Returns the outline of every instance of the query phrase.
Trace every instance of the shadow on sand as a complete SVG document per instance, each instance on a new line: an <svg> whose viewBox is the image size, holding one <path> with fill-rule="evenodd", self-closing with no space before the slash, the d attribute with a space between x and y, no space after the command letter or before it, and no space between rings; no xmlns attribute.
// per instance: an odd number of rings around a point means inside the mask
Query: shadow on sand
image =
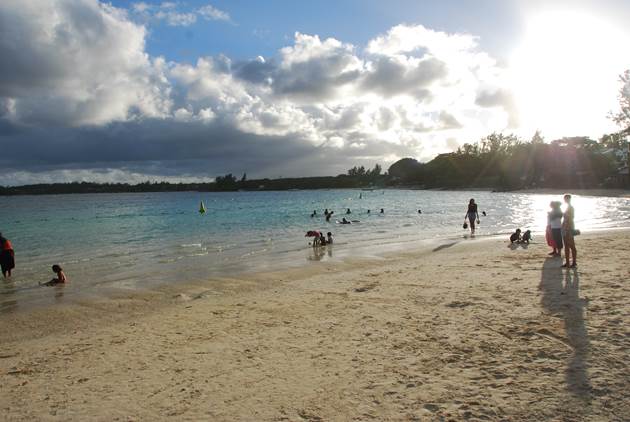
<svg viewBox="0 0 630 422"><path fill-rule="evenodd" d="M587 300L579 298L579 275L576 269L567 269L563 271L560 259L550 257L546 259L543 265L540 287L542 294L541 305L552 314L563 318L566 337L563 341L572 349L572 354L565 371L565 380L568 392L583 399L590 400L591 388L587 371L588 367L589 341L584 319L584 309L587 305Z"/></svg>

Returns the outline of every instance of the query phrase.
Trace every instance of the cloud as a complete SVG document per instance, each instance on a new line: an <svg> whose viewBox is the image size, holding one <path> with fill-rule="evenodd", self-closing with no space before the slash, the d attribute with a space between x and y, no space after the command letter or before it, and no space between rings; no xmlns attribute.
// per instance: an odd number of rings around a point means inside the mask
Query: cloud
<svg viewBox="0 0 630 422"><path fill-rule="evenodd" d="M176 14L194 13L197 19L229 20L210 5L192 11L182 9L184 3L135 3L129 11L93 0L53 0L46 2L7 0L0 3L0 140L0 175L9 182L84 179L103 180L158 178L206 179L222 173L246 171L251 177L337 174L354 165L386 164L406 155L426 159L459 145L456 140L471 141L491 131L505 129L515 114L502 77L503 69L478 47L475 36L434 31L421 26L397 26L373 39L365 48L331 38L296 32L294 40L272 56L235 61L226 56L201 57L192 63L180 63L149 55L146 50L147 29L138 16L180 23L193 20Z"/></svg>
<svg viewBox="0 0 630 422"><path fill-rule="evenodd" d="M231 22L230 14L209 4L200 7L196 9L181 10L182 3L176 2L163 2L158 5L142 2L132 3L131 11L142 18L146 21L152 20L163 21L170 26L181 26L185 27L195 24L199 18L209 21L220 21Z"/></svg>
<svg viewBox="0 0 630 422"><path fill-rule="evenodd" d="M136 114L154 117L165 116L171 107L167 82L164 75L165 65L162 58L151 58L144 52L146 32L144 28L129 21L123 11L95 1L74 1L24 2L16 0L5 0L0 5L0 56L0 97L12 104L11 119L26 124L58 124L75 126L106 123L115 120L126 120Z"/></svg>
<svg viewBox="0 0 630 422"><path fill-rule="evenodd" d="M230 15L226 12L218 9L209 4L197 9L197 14L198 14L207 20L232 21Z"/></svg>
<svg viewBox="0 0 630 422"><path fill-rule="evenodd" d="M385 97L404 94L413 96L422 97L430 92L424 88L429 86L432 82L437 81L447 75L448 68L444 62L432 57L418 59L403 57L382 56L371 62L369 70L363 79L362 84L362 88L367 91L373 91Z"/></svg>
<svg viewBox="0 0 630 422"><path fill-rule="evenodd" d="M512 93L504 88L494 88L492 89L485 89L478 92L475 100L475 104L486 108L499 107L503 108L508 115L508 126L511 128L517 128L519 123L518 114L515 101Z"/></svg>

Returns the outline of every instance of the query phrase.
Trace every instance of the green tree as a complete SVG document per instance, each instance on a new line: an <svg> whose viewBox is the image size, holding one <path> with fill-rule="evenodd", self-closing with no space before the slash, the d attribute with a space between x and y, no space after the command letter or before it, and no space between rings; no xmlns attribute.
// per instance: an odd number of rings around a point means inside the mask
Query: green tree
<svg viewBox="0 0 630 422"><path fill-rule="evenodd" d="M630 70L626 70L619 78L621 85L618 98L619 100L619 112L611 114L611 118L623 129L626 131L630 131Z"/></svg>
<svg viewBox="0 0 630 422"><path fill-rule="evenodd" d="M536 131L532 137L531 141L531 144L535 144L537 145L544 144L544 138L541 133L540 130L536 130Z"/></svg>

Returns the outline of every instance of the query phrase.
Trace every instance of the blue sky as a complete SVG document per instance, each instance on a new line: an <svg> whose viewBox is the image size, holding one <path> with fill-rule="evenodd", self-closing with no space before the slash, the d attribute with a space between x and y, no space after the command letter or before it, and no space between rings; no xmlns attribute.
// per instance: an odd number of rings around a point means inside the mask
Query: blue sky
<svg viewBox="0 0 630 422"><path fill-rule="evenodd" d="M2 184L84 180L137 182L149 179L178 181L207 180L222 174L247 172L250 177L321 175L339 174L356 165L389 165L403 156L425 161L494 132L513 133L527 140L538 129L548 141L564 136L599 136L619 129L607 116L618 107L619 75L630 66L630 2L623 0L561 0L287 1L174 0L170 1L32 0L3 0L0 5L0 179Z"/></svg>
<svg viewBox="0 0 630 422"><path fill-rule="evenodd" d="M522 20L519 3L510 1L484 0L469 2L458 0L424 1L403 0L387 1L367 0L341 1L325 0L312 2L283 0L255 1L218 1L210 3L215 7L230 14L232 23L200 20L189 26L170 26L164 22L152 24L147 46L151 54L164 56L171 60L184 61L196 60L197 56L225 54L237 59L245 59L260 55L271 56L292 39L295 32L317 34L323 38L331 37L358 45L365 45L370 39L396 25L403 23L411 24L420 23L433 29L475 34L484 48L499 57L509 51L522 30ZM205 0L186 0L177 2L177 10L182 11L194 10L207 4ZM130 9L136 1L112 1L115 6ZM145 1L150 4L159 5L164 2Z"/></svg>

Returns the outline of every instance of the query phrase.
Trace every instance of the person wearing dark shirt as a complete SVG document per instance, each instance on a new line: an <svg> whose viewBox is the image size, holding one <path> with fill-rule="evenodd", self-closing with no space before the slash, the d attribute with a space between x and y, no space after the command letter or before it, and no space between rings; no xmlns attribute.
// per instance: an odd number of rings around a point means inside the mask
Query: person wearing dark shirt
<svg viewBox="0 0 630 422"><path fill-rule="evenodd" d="M480 223L477 204L476 204L474 199L470 199L467 212L464 220L468 219L470 225L471 235L475 235L476 225Z"/></svg>
<svg viewBox="0 0 630 422"><path fill-rule="evenodd" d="M15 267L14 251L11 242L7 239L3 237L0 232L0 264L2 271L3 276L6 278L11 276L11 272Z"/></svg>

